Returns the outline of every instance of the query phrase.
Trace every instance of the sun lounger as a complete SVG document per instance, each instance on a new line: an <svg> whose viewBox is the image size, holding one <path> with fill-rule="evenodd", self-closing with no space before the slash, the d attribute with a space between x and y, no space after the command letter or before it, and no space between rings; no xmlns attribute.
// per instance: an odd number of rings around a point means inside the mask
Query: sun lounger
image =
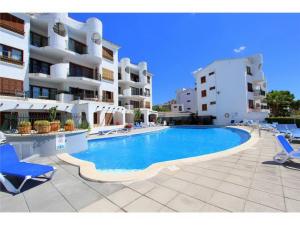
<svg viewBox="0 0 300 225"><path fill-rule="evenodd" d="M283 151L274 156L274 161L281 164L286 162L287 160L292 159L300 159L300 148L298 151L294 150L292 146L290 144L282 134L278 134L276 137L277 140Z"/></svg>
<svg viewBox="0 0 300 225"><path fill-rule="evenodd" d="M277 123L276 128L279 133L283 133L287 134L288 133L288 129L286 124L278 124Z"/></svg>
<svg viewBox="0 0 300 225"><path fill-rule="evenodd" d="M24 162L20 161L17 155L13 146L9 144L4 144L0 146L0 181L9 192L15 193L19 193L26 182L30 179L38 177L43 176L48 179L51 179L55 171L55 167L50 166ZM17 189L5 176L11 176L16 177L24 179ZM49 173L51 174L49 176L45 175Z"/></svg>

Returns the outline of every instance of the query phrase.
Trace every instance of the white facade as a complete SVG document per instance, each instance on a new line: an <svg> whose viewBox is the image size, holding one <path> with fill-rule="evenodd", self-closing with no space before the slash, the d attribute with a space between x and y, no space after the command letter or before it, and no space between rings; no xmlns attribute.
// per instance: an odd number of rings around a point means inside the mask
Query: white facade
<svg viewBox="0 0 300 225"><path fill-rule="evenodd" d="M266 82L264 74L262 70L263 59L262 55L259 54L244 58L228 59L215 61L203 69L199 69L193 73L197 87L197 110L199 116L215 116L214 123L220 125L229 124L233 119L236 123L242 120L263 120L268 116L269 111L265 102L266 88Z"/></svg>
<svg viewBox="0 0 300 225"><path fill-rule="evenodd" d="M85 118L89 123L93 132L112 126L125 126L125 108L118 105L118 46L102 38L102 22L96 18L90 18L84 23L73 20L65 13L39 13L31 14L5 13L5 17L1 15L1 20L5 20L4 26L0 25L0 71L0 112L18 113L18 115L27 116L32 112L39 113L47 112L50 107L57 107L59 114L68 114L80 119ZM19 31L10 25L11 15L21 19ZM22 59L17 55L22 51Z"/></svg>
<svg viewBox="0 0 300 225"><path fill-rule="evenodd" d="M152 111L152 74L148 72L148 67L146 62L140 62L137 64L132 64L129 58L122 58L119 63L118 82L118 90L119 98L118 102L119 106L126 107L126 123L134 123L134 109L140 109L142 114L143 120L145 124L149 124L149 122L154 122L157 116L157 112Z"/></svg>
<svg viewBox="0 0 300 225"><path fill-rule="evenodd" d="M176 91L176 104L172 105L171 108L172 111L182 112L187 112L196 113L197 109L196 105L197 99L196 91L195 88L183 88ZM180 111L180 106L182 106L181 109L183 109Z"/></svg>

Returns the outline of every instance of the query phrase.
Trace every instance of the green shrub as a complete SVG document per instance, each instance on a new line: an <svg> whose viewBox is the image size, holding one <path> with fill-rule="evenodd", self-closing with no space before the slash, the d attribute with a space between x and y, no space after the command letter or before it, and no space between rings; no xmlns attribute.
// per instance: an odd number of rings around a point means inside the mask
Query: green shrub
<svg viewBox="0 0 300 225"><path fill-rule="evenodd" d="M19 127L22 127L31 126L31 123L28 121L22 121L19 123Z"/></svg>
<svg viewBox="0 0 300 225"><path fill-rule="evenodd" d="M270 118L266 118L266 121L269 123L278 122L280 124L292 124L296 123L299 128L300 126L300 118L284 117L268 117Z"/></svg>
<svg viewBox="0 0 300 225"><path fill-rule="evenodd" d="M34 126L50 126L50 122L46 120L38 120L34 122Z"/></svg>
<svg viewBox="0 0 300 225"><path fill-rule="evenodd" d="M72 119L68 119L67 121L66 119L65 125L74 125L74 120Z"/></svg>
<svg viewBox="0 0 300 225"><path fill-rule="evenodd" d="M82 123L78 126L82 129L86 129L90 130L91 129L89 123L86 121L82 121Z"/></svg>
<svg viewBox="0 0 300 225"><path fill-rule="evenodd" d="M50 122L54 122L56 118L57 111L56 107L51 107L49 110L49 118Z"/></svg>

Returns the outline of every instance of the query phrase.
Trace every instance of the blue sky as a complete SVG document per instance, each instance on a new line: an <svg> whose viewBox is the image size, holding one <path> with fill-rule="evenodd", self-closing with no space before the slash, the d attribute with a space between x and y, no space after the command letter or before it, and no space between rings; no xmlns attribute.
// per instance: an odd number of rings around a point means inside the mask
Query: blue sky
<svg viewBox="0 0 300 225"><path fill-rule="evenodd" d="M154 104L165 102L175 97L175 90L182 87L194 87L194 79L191 73L198 68L204 66L217 59L246 56L257 53L262 53L264 57L264 64L263 69L267 78L269 90L288 90L295 94L296 98L300 99L300 14L192 14L150 14L125 13L121 14L103 13L70 13L71 17L80 21L85 21L90 17L97 17L103 22L103 37L121 46L119 57L130 57L132 62L147 61L149 71L154 74L153 83L153 100ZM234 49L241 51L235 53Z"/></svg>

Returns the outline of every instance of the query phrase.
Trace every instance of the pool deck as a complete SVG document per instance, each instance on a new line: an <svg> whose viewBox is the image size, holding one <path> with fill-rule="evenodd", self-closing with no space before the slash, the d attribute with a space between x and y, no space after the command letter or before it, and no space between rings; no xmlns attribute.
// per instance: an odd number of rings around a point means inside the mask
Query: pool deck
<svg viewBox="0 0 300 225"><path fill-rule="evenodd" d="M33 159L30 161L57 166L57 172L51 181L44 182L38 181L29 181L20 194L15 195L5 192L2 186L0 193L0 212L113 212L300 212L300 161L295 160L284 165L278 165L272 161L273 156L280 150L272 133L263 131L261 137L252 147L232 155L205 161L186 163L164 169L155 176L144 181L119 183L105 183L89 181L80 177L78 168L59 160L56 156ZM300 148L300 144L292 144L296 148Z"/></svg>

